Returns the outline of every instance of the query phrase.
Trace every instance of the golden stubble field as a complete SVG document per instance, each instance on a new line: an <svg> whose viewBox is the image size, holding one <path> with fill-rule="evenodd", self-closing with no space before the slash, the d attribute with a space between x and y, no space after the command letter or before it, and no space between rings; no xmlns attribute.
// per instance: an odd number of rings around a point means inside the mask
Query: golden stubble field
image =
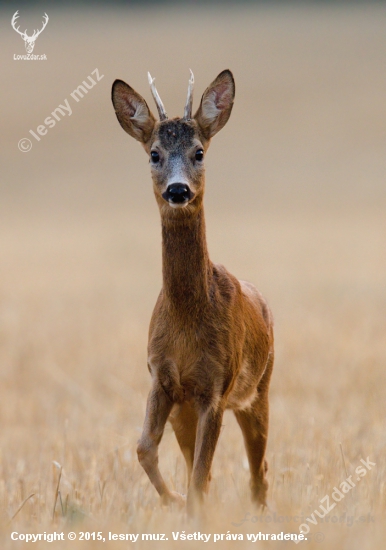
<svg viewBox="0 0 386 550"><path fill-rule="evenodd" d="M340 6L195 9L186 11L156 8L145 10L104 9L49 11L50 22L35 44L35 53L47 53L47 62L13 61L13 54L24 54L24 43L10 26L13 10L2 10L2 141L0 221L0 442L1 549L22 548L26 543L9 539L11 533L75 532L166 533L169 542L136 542L138 548L194 547L197 542L173 542L171 532L238 533L298 532L299 524L320 507L320 502L351 475L355 485L323 520L317 517L303 548L383 549L385 501L386 220L385 215L386 134L385 5ZM119 127L110 102L110 85L115 78L125 79L152 103L145 73L150 69L169 114L182 114L190 67L196 76L195 107L205 87L223 69L229 67L236 77L236 102L229 124L214 140L207 158L206 212L209 247L213 261L224 263L231 272L256 284L268 299L276 319L276 363L271 388L271 417L268 449L270 507L264 518L250 504L246 460L241 435L231 413L227 413L215 457L206 523L189 523L181 512L161 509L156 493L136 460L136 444L142 425L150 381L146 366L147 326L161 283L160 227L145 154ZM185 466L169 426L161 443L160 462L167 482L184 493ZM73 113L59 121L27 154L17 150L17 142L39 126L67 98ZM69 95L96 67L104 78L77 104ZM52 542L50 548L127 548L131 543ZM41 8L24 9L22 28L41 24ZM358 482L355 470L367 456L375 465ZM245 548L251 541L206 543L208 547ZM281 548L284 542L264 542L264 548ZM33 545L45 549L47 541Z"/></svg>

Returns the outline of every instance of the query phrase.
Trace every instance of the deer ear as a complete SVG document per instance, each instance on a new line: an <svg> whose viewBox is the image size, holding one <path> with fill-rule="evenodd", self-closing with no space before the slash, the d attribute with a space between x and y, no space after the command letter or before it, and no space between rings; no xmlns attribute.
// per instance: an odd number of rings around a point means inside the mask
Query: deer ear
<svg viewBox="0 0 386 550"><path fill-rule="evenodd" d="M155 119L146 102L136 91L123 81L119 80L115 80L112 89L112 101L116 115L120 124L125 131L141 143L146 144L152 135L155 123Z"/></svg>
<svg viewBox="0 0 386 550"><path fill-rule="evenodd" d="M206 138L209 139L222 129L228 120L232 110L235 93L235 85L232 73L228 70L223 70L205 91L202 97L200 106L194 117Z"/></svg>

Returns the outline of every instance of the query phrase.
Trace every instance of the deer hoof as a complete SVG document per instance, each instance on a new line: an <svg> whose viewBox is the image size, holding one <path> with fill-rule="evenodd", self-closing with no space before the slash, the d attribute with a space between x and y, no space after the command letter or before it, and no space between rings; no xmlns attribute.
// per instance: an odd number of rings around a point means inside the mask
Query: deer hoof
<svg viewBox="0 0 386 550"><path fill-rule="evenodd" d="M252 495L252 500L257 507L261 507L263 511L268 508L267 502L266 499L266 491L267 490L263 489L262 490L254 492Z"/></svg>
<svg viewBox="0 0 386 550"><path fill-rule="evenodd" d="M167 505L169 506L175 504L176 504L179 509L184 508L186 503L186 497L183 495L179 493L174 491L170 491L167 495L163 495L161 499L163 505Z"/></svg>

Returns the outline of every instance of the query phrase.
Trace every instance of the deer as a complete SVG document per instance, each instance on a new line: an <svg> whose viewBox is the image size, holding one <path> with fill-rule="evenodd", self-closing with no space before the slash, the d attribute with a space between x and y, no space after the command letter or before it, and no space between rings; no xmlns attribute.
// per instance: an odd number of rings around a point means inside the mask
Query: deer
<svg viewBox="0 0 386 550"><path fill-rule="evenodd" d="M20 27L16 27L16 22L19 16L19 12L17 10L12 19L11 24L13 28L17 33L21 35L22 38L25 42L25 47L28 54L32 54L35 44L37 38L47 25L49 18L45 12L43 22L43 27L39 30L34 30L33 35L28 37L27 32L27 28L24 33L19 30Z"/></svg>
<svg viewBox="0 0 386 550"><path fill-rule="evenodd" d="M203 93L199 108L192 117L194 77L191 71L183 117L168 118L152 77L148 72L149 83L159 116L158 122L142 96L122 80L115 80L112 87L112 101L120 126L142 145L149 158L154 195L160 212L162 232L162 264L163 284L150 321L148 344L148 367L152 382L147 401L143 431L137 449L139 461L165 505L186 506L189 517L202 512L210 482L212 461L220 433L225 409L232 410L241 429L249 463L251 496L256 505L265 507L268 487L266 453L269 408L268 393L274 358L273 316L263 296L251 283L237 279L221 265L212 263L207 250L204 208L205 174L204 161L212 137L224 127L230 116L235 98L235 83L231 70L223 70ZM171 424L186 463L188 488L186 496L168 488L158 466L158 450L167 420Z"/></svg>

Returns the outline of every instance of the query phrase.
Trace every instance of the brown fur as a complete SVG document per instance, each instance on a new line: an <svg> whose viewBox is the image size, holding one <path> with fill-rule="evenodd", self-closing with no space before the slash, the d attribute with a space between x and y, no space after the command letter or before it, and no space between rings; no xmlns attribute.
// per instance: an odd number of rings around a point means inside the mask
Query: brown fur
<svg viewBox="0 0 386 550"><path fill-rule="evenodd" d="M250 283L239 281L222 266L211 263L207 250L203 199L205 183L203 164L194 160L198 147L206 153L211 137L226 124L233 106L234 83L231 71L223 71L204 93L199 109L192 120L176 119L156 123L145 101L131 88L120 81L114 83L112 96L118 119L125 130L141 142L148 154L154 150L159 151L160 161L151 166L155 195L161 214L162 234L163 286L155 307L149 328L148 364L152 379L152 388L149 395L143 433L138 446L139 460L164 502L183 502L182 496L168 489L158 468L158 449L166 421L170 420L187 464L188 474L188 509L192 514L208 489L211 465L221 426L224 409L229 408L233 410L242 431L250 466L252 499L265 506L267 486L265 453L268 429L268 391L273 362L273 325L271 313L261 294ZM183 208L173 208L162 196L177 164L194 195ZM142 114L147 111L148 115L137 120L135 116L138 107Z"/></svg>

